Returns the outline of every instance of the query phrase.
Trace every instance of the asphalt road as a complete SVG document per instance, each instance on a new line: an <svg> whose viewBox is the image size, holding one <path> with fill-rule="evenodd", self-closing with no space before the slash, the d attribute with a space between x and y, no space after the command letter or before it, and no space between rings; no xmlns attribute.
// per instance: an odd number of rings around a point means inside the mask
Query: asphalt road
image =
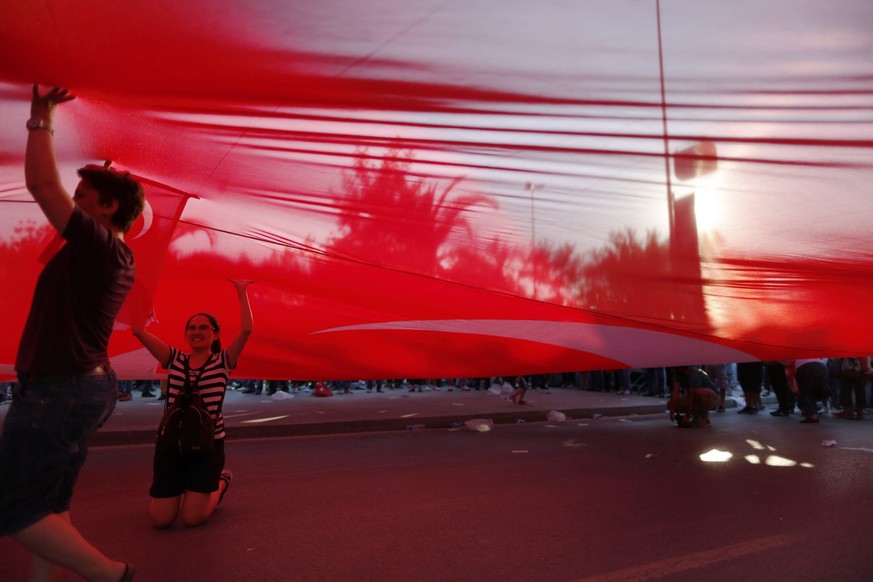
<svg viewBox="0 0 873 582"><path fill-rule="evenodd" d="M715 417L712 429L677 429L658 416L496 426L488 434L446 429L311 437L242 440L227 443L228 465L237 474L225 502L207 525L194 529L152 530L147 521L150 446L110 446L93 449L74 498L73 519L89 539L109 555L138 565L137 581L351 581L664 580L679 581L794 580L868 580L873 578L869 533L873 511L873 423L826 419L822 425L802 426L794 419L728 414ZM7 537L0 541L0 579L14 581L26 579L26 559ZM703 462L699 455L715 449L733 454L726 463Z"/></svg>

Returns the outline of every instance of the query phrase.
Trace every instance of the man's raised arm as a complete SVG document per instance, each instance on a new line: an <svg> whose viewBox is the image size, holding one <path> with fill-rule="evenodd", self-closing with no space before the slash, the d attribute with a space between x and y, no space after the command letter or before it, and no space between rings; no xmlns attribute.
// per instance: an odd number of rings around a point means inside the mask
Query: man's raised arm
<svg viewBox="0 0 873 582"><path fill-rule="evenodd" d="M34 84L31 108L31 118L27 121L28 137L25 158L25 176L26 186L54 228L60 233L64 231L74 208L74 201L64 189L60 177L53 144L53 128L52 124L54 111L57 104L69 101L75 98L68 90L57 87L52 88L44 95L40 95L38 86Z"/></svg>

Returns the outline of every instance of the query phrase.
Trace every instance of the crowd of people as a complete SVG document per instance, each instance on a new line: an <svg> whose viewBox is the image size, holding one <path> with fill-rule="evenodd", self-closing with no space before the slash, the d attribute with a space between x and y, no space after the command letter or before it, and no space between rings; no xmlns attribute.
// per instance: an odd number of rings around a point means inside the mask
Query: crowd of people
<svg viewBox="0 0 873 582"><path fill-rule="evenodd" d="M692 366L704 372L714 385L718 399L713 409L720 413L725 412L725 400L730 397L741 404L735 412L750 415L766 412L775 417L783 417L798 413L815 419L825 413L841 419L860 420L873 413L873 387L870 358L824 358L800 362L800 367L810 362L819 372L810 393L814 405L803 409L799 386L793 392L790 374L797 374L790 361L774 361ZM366 392L404 391L413 392L440 391L485 391L498 386L514 397L510 398L515 404L524 404L523 394L528 391L555 388L583 390L670 399L678 368L660 368L607 370L500 377L360 380L323 380L315 381L242 379L229 381L227 388L244 394L273 395L279 392L320 396ZM118 380L118 401L130 401L138 394L142 398L167 399L167 380ZM0 402L9 402L12 398L14 382L0 383ZM776 396L776 407L771 409L761 401L761 397Z"/></svg>
<svg viewBox="0 0 873 582"><path fill-rule="evenodd" d="M720 413L725 413L725 400L729 397L740 403L736 413L752 415L767 411L773 417L786 417L798 413L808 423L813 423L824 413L843 419L863 419L865 415L873 413L869 407L873 399L869 358L829 358L809 360L753 362L691 366L705 374L717 396L712 409ZM357 391L378 392L401 390L411 392L440 391L480 391L500 389L516 404L525 404L524 395L528 390L562 388L671 399L677 379L683 379L682 367L668 368L655 368L608 370L499 377L363 380L350 381L237 380L230 382L228 388L245 394L272 395L281 392L319 396L353 393ZM166 398L165 392L158 389L156 381L120 382L120 400L129 400L133 392L141 391L142 397ZM799 385L793 389L798 370L808 388L802 395ZM776 396L776 406L770 410L761 400L762 396ZM701 383L700 376L695 376L694 382ZM813 378L807 379L807 372L812 372Z"/></svg>

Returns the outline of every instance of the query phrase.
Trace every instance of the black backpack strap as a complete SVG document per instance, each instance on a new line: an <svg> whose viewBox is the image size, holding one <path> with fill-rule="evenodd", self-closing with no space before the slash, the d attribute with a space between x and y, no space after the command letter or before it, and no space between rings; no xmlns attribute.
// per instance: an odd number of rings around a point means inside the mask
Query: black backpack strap
<svg viewBox="0 0 873 582"><path fill-rule="evenodd" d="M183 383L183 392L186 396L190 396L193 390L190 379L190 355L188 355L183 358L184 360ZM197 380L199 381L199 376Z"/></svg>
<svg viewBox="0 0 873 582"><path fill-rule="evenodd" d="M193 382L191 381L190 354L184 360L184 393L189 396L198 388L200 378L207 364L211 361L213 354L209 354L209 355L202 365L197 370Z"/></svg>
<svg viewBox="0 0 873 582"><path fill-rule="evenodd" d="M211 354L202 367L197 370L196 376L192 384L190 377L191 370L190 365L190 355L182 354L183 372L183 383L182 394L190 398L198 384L204 367L211 357ZM169 394L170 388L168 375L167 398L165 402L165 410L170 409L170 401Z"/></svg>

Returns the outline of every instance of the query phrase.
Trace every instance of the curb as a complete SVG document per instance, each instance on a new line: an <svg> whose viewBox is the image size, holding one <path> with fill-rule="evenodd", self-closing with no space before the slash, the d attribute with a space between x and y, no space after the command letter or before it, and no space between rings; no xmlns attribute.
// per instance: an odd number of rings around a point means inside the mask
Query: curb
<svg viewBox="0 0 873 582"><path fill-rule="evenodd" d="M265 425L226 426L227 441L264 438L294 437L410 430L459 428L468 420L486 418L491 419L494 424L546 423L548 411L520 409L509 412L478 413L447 415L428 417L348 420L331 422ZM567 414L568 420L595 419L609 417L663 415L666 409L667 400L658 399L651 404L616 407L573 409L555 409ZM156 427L147 429L101 431L94 435L89 443L89 447L140 445L154 443ZM737 408L737 401L729 396L724 404L727 409ZM763 398L764 405L770 403L768 398Z"/></svg>
<svg viewBox="0 0 873 582"><path fill-rule="evenodd" d="M396 431L415 429L444 429L461 427L465 421L480 418L489 418L496 424L507 424L547 422L547 410L519 410L514 412L480 413L407 419L400 418L388 419L371 419L316 423L289 424L269 426L233 426L225 428L228 441L263 438L287 437ZM570 420L589 419L635 415L649 415L662 414L665 409L665 400L654 404L623 407L609 407L601 409L579 409L561 410ZM144 430L118 430L98 432L89 443L89 447L153 444L156 428Z"/></svg>

